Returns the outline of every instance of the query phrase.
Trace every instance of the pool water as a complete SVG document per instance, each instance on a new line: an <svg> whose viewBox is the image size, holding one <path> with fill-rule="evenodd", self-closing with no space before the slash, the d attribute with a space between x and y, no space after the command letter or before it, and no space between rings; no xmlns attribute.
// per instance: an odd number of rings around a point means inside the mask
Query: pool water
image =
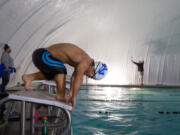
<svg viewBox="0 0 180 135"><path fill-rule="evenodd" d="M80 90L77 101L76 107L72 114L72 119L73 135L180 135L180 89L164 88L127 88L95 87L93 88L89 88L89 90Z"/></svg>

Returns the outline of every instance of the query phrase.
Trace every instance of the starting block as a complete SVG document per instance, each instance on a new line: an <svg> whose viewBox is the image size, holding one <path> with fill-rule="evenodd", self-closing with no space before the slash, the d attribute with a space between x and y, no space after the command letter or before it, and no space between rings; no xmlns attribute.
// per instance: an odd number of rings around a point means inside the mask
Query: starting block
<svg viewBox="0 0 180 135"><path fill-rule="evenodd" d="M67 104L56 100L55 95L52 95L48 93L45 91L21 91L17 92L14 93L10 94L9 93L8 99L11 100L16 100L29 102L48 105L59 107L67 110L70 111L72 110L72 106L71 106Z"/></svg>
<svg viewBox="0 0 180 135"><path fill-rule="evenodd" d="M9 93L4 97L0 100L0 106L4 103L10 101L21 101L21 135L25 135L26 117L26 103L32 103L32 105L33 107L33 104L41 104L49 106L53 106L61 109L65 112L67 117L66 128L63 134L67 134L71 127L71 115L70 111L72 110L72 106L68 104L61 102L57 101L55 97L55 95L49 94L49 93L45 91L41 91L37 90L29 91L22 90L17 92L11 93ZM35 117L34 111L36 110L32 107L31 116L32 123L31 128L31 134L33 135L34 133L35 125L36 127L34 120L35 120L34 115ZM40 127L44 126L48 127L53 127L52 125L48 124L44 125L37 125ZM58 127L59 126L54 124L53 123L54 127ZM63 124L59 125L60 126Z"/></svg>

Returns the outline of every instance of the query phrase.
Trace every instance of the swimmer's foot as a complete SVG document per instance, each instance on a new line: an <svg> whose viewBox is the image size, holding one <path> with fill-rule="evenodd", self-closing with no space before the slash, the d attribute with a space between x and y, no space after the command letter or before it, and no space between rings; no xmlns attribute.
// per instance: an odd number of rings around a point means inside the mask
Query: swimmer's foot
<svg viewBox="0 0 180 135"><path fill-rule="evenodd" d="M24 88L28 91L32 91L32 88L31 90L30 85L32 81L28 75L24 75L23 74L22 79L24 82Z"/></svg>
<svg viewBox="0 0 180 135"><path fill-rule="evenodd" d="M70 98L67 94L63 97L59 95L56 96L56 100L59 101L64 102L69 104Z"/></svg>

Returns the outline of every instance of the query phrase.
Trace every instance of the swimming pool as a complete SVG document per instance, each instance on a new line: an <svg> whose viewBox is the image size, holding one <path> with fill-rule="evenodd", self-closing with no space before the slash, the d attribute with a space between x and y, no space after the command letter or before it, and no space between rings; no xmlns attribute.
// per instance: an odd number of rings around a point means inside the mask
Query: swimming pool
<svg viewBox="0 0 180 135"><path fill-rule="evenodd" d="M104 87L106 88L95 87L88 90L80 90L76 107L72 114L72 119L73 135L179 135L180 133L180 89L164 88L116 88Z"/></svg>

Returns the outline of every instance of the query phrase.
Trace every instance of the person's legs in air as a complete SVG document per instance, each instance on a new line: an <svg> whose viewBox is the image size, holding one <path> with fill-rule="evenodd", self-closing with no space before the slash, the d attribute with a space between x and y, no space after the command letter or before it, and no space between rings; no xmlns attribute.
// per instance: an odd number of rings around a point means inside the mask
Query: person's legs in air
<svg viewBox="0 0 180 135"><path fill-rule="evenodd" d="M22 76L22 79L24 82L25 83L24 86L26 90L31 91L32 89L30 87L31 82L35 80L47 80L43 74L42 72L35 72L37 73L27 74Z"/></svg>

